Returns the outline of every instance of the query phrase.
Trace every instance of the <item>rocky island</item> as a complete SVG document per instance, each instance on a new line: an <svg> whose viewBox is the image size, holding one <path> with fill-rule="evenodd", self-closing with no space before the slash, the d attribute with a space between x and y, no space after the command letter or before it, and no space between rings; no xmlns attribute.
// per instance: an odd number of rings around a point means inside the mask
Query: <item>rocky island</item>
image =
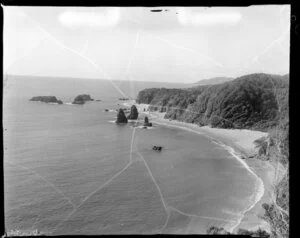
<svg viewBox="0 0 300 238"><path fill-rule="evenodd" d="M132 105L130 110L130 114L126 117L128 118L126 119L135 120L138 118L138 111L135 105Z"/></svg>
<svg viewBox="0 0 300 238"><path fill-rule="evenodd" d="M120 108L118 114L117 113L117 118L116 123L127 123L128 121L124 112L123 109Z"/></svg>
<svg viewBox="0 0 300 238"><path fill-rule="evenodd" d="M54 96L37 96L33 97L29 100L32 101L39 101L47 103L53 103L62 104L64 103L60 100L59 100Z"/></svg>
<svg viewBox="0 0 300 238"><path fill-rule="evenodd" d="M84 94L80 95L78 95L74 100L72 103L73 104L83 104L87 101L94 101L94 99L92 99L90 95Z"/></svg>

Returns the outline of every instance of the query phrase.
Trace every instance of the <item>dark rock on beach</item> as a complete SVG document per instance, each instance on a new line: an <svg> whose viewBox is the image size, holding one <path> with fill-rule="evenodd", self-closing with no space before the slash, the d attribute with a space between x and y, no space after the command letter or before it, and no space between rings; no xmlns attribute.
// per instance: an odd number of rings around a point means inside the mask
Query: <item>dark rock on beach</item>
<svg viewBox="0 0 300 238"><path fill-rule="evenodd" d="M32 101L39 101L47 103L55 103L62 104L64 103L60 100L56 100L58 99L54 96L36 96L34 97L33 97L29 100Z"/></svg>
<svg viewBox="0 0 300 238"><path fill-rule="evenodd" d="M84 94L80 95L78 95L74 100L72 103L73 104L83 104L87 101L93 101L95 100L91 98L90 95Z"/></svg>
<svg viewBox="0 0 300 238"><path fill-rule="evenodd" d="M138 111L135 105L132 105L131 108L130 113L127 118L127 119L136 120L138 117Z"/></svg>
<svg viewBox="0 0 300 238"><path fill-rule="evenodd" d="M128 121L124 112L123 109L119 109L119 111L117 117L116 123L127 123Z"/></svg>

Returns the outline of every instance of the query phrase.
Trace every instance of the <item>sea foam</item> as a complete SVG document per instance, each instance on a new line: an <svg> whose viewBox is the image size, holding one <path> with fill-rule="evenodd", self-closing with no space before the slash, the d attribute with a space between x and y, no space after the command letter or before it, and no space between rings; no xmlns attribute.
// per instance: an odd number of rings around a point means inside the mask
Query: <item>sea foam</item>
<svg viewBox="0 0 300 238"><path fill-rule="evenodd" d="M195 130L192 130L192 128L188 128L184 126L179 126L177 121L175 125L175 123L166 123L159 121L154 121L158 124L166 126L178 128L198 134L205 136L211 139L212 142L217 144L221 146L225 149L239 162L243 165L243 166L250 174L256 178L256 181L253 195L249 198L249 203L245 208L245 209L241 211L237 214L239 218L236 223L232 224L228 229L229 232L232 232L241 222L246 212L250 211L261 199L265 191L264 184L261 178L256 175L253 170L249 166L233 148L210 136L205 133L200 132Z"/></svg>
<svg viewBox="0 0 300 238"><path fill-rule="evenodd" d="M244 217L245 213L251 210L261 199L263 195L265 190L263 181L262 180L252 169L241 157L233 148L221 142L214 140L214 142L218 144L224 148L246 168L248 172L256 178L256 181L253 195L249 198L249 202L245 209L239 212L237 215L241 216L240 217L235 224L231 226L228 230L231 232L239 225Z"/></svg>

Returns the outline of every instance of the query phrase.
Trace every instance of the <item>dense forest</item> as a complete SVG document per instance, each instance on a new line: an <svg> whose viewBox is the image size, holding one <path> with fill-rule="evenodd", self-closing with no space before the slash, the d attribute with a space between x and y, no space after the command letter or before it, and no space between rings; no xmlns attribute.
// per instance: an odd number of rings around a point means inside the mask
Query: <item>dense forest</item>
<svg viewBox="0 0 300 238"><path fill-rule="evenodd" d="M288 94L289 80L282 76L263 74L250 74L222 84L200 86L187 89L175 89L157 88L147 89L140 91L137 97L137 103L145 103L151 105L150 110L158 110L166 113L164 118L168 118L193 123L200 125L209 125L213 127L230 128L245 128L265 131L278 125L280 117L279 107L285 110L287 106L279 105L277 101L284 101Z"/></svg>
<svg viewBox="0 0 300 238"><path fill-rule="evenodd" d="M268 132L268 136L255 141L258 151L256 158L269 161L276 168L279 163L284 170L283 175L279 180L274 181L274 188L271 192L272 202L269 204L263 204L264 214L262 218L269 223L271 235L261 230L254 231L238 230L236 234L247 234L256 237L289 237L289 75L252 74L243 76L231 81L216 85L208 85L185 89L171 89L159 88L145 89L139 93L136 102L150 104L150 110L158 110L162 112L166 112L165 118L173 119L198 124L199 126L206 125L210 125L211 127L232 128L259 130ZM230 234L222 228L212 227L207 230L207 234Z"/></svg>

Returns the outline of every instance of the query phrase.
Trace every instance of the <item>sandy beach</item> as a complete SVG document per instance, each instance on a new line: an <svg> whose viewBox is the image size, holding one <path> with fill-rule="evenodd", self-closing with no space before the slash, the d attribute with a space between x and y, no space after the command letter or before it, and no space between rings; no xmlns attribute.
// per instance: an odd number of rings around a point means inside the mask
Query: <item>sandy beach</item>
<svg viewBox="0 0 300 238"><path fill-rule="evenodd" d="M269 134L258 131L247 130L212 128L208 126L199 127L198 125L173 120L165 119L164 118L165 113L147 111L149 106L148 104L137 104L133 101L124 103L124 106L130 106L134 103L137 107L139 112L149 117L150 121L157 124L179 128L203 135L218 143L226 149L241 163L245 166L245 168L257 178L256 192L253 196L252 202L245 210L241 212L241 220L230 228L230 232L236 232L239 228L251 230L255 230L259 227L268 231L269 231L268 224L258 216L262 216L264 212L261 205L264 203L269 203L271 199L272 184L274 183L275 175L275 167L267 161L262 161L252 157L257 152L254 141Z"/></svg>

